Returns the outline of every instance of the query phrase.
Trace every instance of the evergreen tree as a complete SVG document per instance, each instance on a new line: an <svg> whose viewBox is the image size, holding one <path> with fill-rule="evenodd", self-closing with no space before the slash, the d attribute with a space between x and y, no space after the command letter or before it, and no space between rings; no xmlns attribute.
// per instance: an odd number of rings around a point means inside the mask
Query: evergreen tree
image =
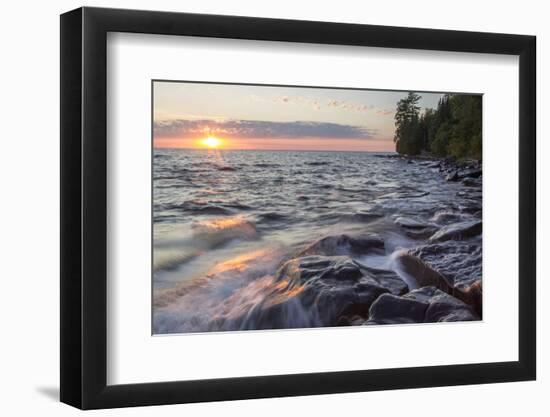
<svg viewBox="0 0 550 417"><path fill-rule="evenodd" d="M394 140L398 152L408 154L414 154L418 153L417 148L418 148L416 131L419 124L419 114L420 108L417 104L421 97L417 94L413 92L409 92L407 96L399 101L397 105L397 110L395 116L394 116L396 129L395 131Z"/></svg>
<svg viewBox="0 0 550 417"><path fill-rule="evenodd" d="M458 158L474 158L480 160L482 156L482 99L479 95L446 94L439 101L436 109L425 109L421 115L418 103L421 97L415 93L411 92L398 102L395 117L395 139L397 152L408 155L415 155L425 152L440 156L452 156Z"/></svg>

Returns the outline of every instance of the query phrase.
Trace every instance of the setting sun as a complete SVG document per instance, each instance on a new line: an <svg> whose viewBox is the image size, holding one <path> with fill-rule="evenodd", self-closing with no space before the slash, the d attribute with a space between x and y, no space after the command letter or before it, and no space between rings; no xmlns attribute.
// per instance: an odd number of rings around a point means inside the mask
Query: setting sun
<svg viewBox="0 0 550 417"><path fill-rule="evenodd" d="M217 148L221 146L221 140L215 137L211 136L209 136L201 141L201 144L204 146L212 149Z"/></svg>

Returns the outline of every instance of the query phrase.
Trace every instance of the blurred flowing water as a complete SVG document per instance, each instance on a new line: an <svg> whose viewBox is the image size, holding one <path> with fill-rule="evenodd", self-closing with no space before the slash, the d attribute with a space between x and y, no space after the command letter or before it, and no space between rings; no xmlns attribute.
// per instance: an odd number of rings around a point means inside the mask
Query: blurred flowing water
<svg viewBox="0 0 550 417"><path fill-rule="evenodd" d="M154 154L154 224L153 333L173 333L245 329L255 328L248 314L272 295L273 286L282 285L273 278L283 262L294 257L304 247L325 236L368 232L380 236L385 243L384 253L356 256L343 245L340 252L369 267L396 271L411 288L414 284L394 261L396 252L421 245L429 237L407 233L399 224L399 218L417 224L440 226L456 220L481 219L481 188L473 189L458 182L446 182L433 161L409 161L394 154L354 152L242 151L155 149ZM284 327L322 326L327 324L314 317L297 301L285 310ZM284 295L291 299L295 294L290 291Z"/></svg>

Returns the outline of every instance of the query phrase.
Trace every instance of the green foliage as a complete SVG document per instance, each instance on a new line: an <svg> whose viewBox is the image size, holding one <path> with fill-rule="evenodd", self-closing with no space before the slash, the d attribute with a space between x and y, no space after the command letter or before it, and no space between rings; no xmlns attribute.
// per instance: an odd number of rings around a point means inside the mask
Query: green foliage
<svg viewBox="0 0 550 417"><path fill-rule="evenodd" d="M413 92L409 92L408 96L398 102L395 117L394 115L396 129L394 137L394 141L396 142L396 148L399 153L409 154L413 155L419 153L419 118L420 108L417 104L421 97L417 94Z"/></svg>
<svg viewBox="0 0 550 417"><path fill-rule="evenodd" d="M430 153L441 157L451 156L458 158L472 158L481 160L482 154L482 101L479 95L446 94L439 101L437 109L426 109L420 115L420 108L417 104L421 97L417 93L410 92L407 96L398 102L395 117L395 139L397 152L408 155L417 155L421 153Z"/></svg>

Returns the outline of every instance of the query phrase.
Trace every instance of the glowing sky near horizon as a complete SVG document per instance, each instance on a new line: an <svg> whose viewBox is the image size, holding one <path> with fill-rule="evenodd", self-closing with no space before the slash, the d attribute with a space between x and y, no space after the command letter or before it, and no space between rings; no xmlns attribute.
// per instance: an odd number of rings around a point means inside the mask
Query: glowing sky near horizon
<svg viewBox="0 0 550 417"><path fill-rule="evenodd" d="M217 147L222 149L297 150L394 151L394 117L396 104L408 92L290 87L259 86L155 81L153 86L154 146L158 148L193 148L206 149L213 144L212 140L204 142L206 138L215 138ZM422 108L435 108L442 93L420 93L422 98L419 104Z"/></svg>

